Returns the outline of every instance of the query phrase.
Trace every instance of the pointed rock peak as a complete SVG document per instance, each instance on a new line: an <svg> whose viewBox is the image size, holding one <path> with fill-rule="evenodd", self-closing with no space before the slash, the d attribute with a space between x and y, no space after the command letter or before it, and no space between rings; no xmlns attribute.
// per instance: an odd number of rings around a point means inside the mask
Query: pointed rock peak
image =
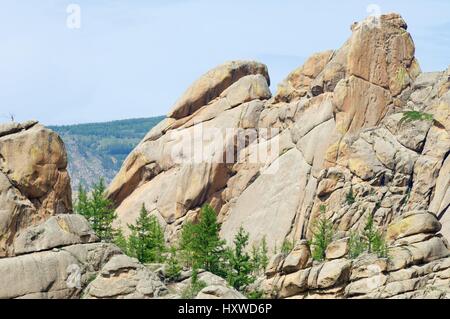
<svg viewBox="0 0 450 319"><path fill-rule="evenodd" d="M307 95L315 78L321 73L333 55L333 51L329 50L324 52L317 53L311 56L302 66L291 72L283 82L279 84L275 99L276 102L288 102L296 98L300 98Z"/></svg>
<svg viewBox="0 0 450 319"><path fill-rule="evenodd" d="M167 116L170 118L180 119L192 114L200 108L221 95L224 91L241 78L248 75L255 75L259 74L265 77L265 78L270 86L270 80L267 67L266 65L252 61L232 61L221 65L209 71L192 84L175 104Z"/></svg>
<svg viewBox="0 0 450 319"><path fill-rule="evenodd" d="M352 27L353 32L350 42L347 58L347 73L389 90L394 97L402 93L404 89L411 85L414 80L422 72L415 57L415 46L411 36L406 30L408 25L399 14L392 13L375 17L370 17Z"/></svg>
<svg viewBox="0 0 450 319"><path fill-rule="evenodd" d="M353 32L349 40L337 51L327 51L315 54L306 61L304 65L293 72L280 84L274 102L291 102L305 96L312 97L328 92L333 92L340 80L354 76L389 91L393 97L397 97L410 86L421 72L419 65L415 57L415 46L410 34L406 31L408 26L401 16L395 13L391 13L377 17L369 17L361 22L354 23L351 28Z"/></svg>

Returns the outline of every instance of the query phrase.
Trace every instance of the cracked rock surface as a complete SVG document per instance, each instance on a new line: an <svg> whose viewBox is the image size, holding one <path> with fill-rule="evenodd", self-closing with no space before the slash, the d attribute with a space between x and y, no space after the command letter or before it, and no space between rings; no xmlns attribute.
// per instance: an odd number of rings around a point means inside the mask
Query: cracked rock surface
<svg viewBox="0 0 450 319"><path fill-rule="evenodd" d="M169 241L176 240L183 223L196 220L202 204L209 203L217 210L222 225L221 234L230 244L240 225L250 232L250 245L257 244L266 236L270 252L285 241L311 239L313 225L324 204L337 235L325 264L315 265L298 254L288 257L272 267L264 283L276 297L319 297L330 296L353 297L446 297L449 284L447 252L450 233L450 116L449 69L441 72L423 73L415 56L415 47L406 23L400 15L393 13L381 16L379 25L375 27L370 19L354 24L350 38L340 49L315 54L283 81L272 98L268 87L268 71L256 62L239 61L217 67L195 82L175 105L164 121L154 128L130 155L109 188L109 197L115 202L121 224L133 223L142 203L162 221ZM362 231L369 216L373 216L376 228L388 234L392 257L389 264L378 273L377 287L370 289L371 276L354 279L364 272L358 262L346 260L347 247L344 240L353 231ZM203 139L202 161L197 161L187 145L193 141L182 137L193 136L200 127L204 129L214 129L217 134ZM239 134L220 134L229 129L249 130L244 147L234 149L228 161L219 161ZM407 122L401 120L406 109L431 114L435 120ZM269 149L263 161L251 161L252 156ZM402 270L418 274L398 278L396 272ZM234 77L236 65L247 73ZM346 200L349 193L353 194L354 200Z"/></svg>

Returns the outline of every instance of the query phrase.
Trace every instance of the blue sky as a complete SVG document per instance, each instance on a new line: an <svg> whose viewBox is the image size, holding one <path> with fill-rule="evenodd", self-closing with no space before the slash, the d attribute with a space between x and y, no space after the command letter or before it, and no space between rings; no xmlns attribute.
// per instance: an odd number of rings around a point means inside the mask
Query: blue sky
<svg viewBox="0 0 450 319"><path fill-rule="evenodd" d="M346 1L244 0L213 1L209 0L132 0L128 1L108 0L0 0L0 121L5 121L8 113L14 113L18 121L34 118L46 124L67 124L164 115L191 82L209 69L228 60L249 59L261 61L268 65L273 87L314 52L339 48L350 35L350 24L368 16L367 9L370 4L375 4L384 12L396 11L403 15L415 40L418 58L424 71L444 70L450 63L450 0L421 1L417 0L378 1L350 0ZM66 27L67 7L72 2L81 7L81 29L70 29Z"/></svg>

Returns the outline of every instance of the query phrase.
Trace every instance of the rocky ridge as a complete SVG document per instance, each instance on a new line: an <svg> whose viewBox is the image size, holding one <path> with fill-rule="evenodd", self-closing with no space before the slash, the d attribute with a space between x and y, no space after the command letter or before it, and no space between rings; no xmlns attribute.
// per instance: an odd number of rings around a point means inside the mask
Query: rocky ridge
<svg viewBox="0 0 450 319"><path fill-rule="evenodd" d="M422 291L422 287L448 286L447 266L450 207L449 179L450 173L450 68L442 72L422 73L415 55L415 47L405 21L397 14L385 14L376 21L372 18L351 25L352 35L340 49L315 54L283 81L273 98L268 88L269 78L266 66L256 62L236 61L219 66L194 83L175 105L167 118L150 132L130 155L109 188L109 197L117 204L117 211L122 224L133 222L142 204L164 224L168 241L175 239L184 223L196 219L201 205L208 201L219 213L222 237L230 243L241 224L250 234L251 244L258 244L265 235L270 248L280 247L284 240L311 239L313 225L323 205L327 207L327 216L333 223L337 242L345 242L351 231L362 231L369 216L373 217L378 229L389 232L391 259L382 261L366 256L356 261L345 260L345 254L316 266L306 257L300 258L305 265L289 266L296 257L281 258L267 282L272 289L279 287L275 297L309 296L370 297L393 297L448 296L446 290L441 293ZM194 135L199 127L223 133L203 138L202 161L195 160L195 152L188 152L191 141L182 137ZM254 131L256 136L247 138L244 148L234 148L231 162L219 161L238 137L238 133L224 134L230 128ZM370 264L380 264L378 287L371 289L357 288L373 278L361 269ZM433 115L433 121L403 122L403 112L408 109ZM270 145L276 146L264 160L256 163L248 160ZM287 293L290 279L300 286ZM387 291L404 284L410 288L397 288L397 293ZM346 199L351 192L353 200Z"/></svg>

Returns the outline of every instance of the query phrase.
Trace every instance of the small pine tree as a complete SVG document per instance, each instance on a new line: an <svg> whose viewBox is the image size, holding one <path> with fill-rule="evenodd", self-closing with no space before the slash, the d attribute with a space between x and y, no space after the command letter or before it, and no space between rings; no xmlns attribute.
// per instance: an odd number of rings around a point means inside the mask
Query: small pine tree
<svg viewBox="0 0 450 319"><path fill-rule="evenodd" d="M372 248L373 252L377 254L380 258L388 258L388 246L384 238L381 233L377 233L377 234L373 239L372 244Z"/></svg>
<svg viewBox="0 0 450 319"><path fill-rule="evenodd" d="M182 268L179 262L178 256L177 249L175 246L171 246L169 250L169 254L167 259L166 261L167 265L165 273L167 278L172 281L177 280L180 276Z"/></svg>
<svg viewBox="0 0 450 319"><path fill-rule="evenodd" d="M136 221L136 225L128 225L131 232L128 243L130 254L138 259L141 263L163 262L164 260L165 244L164 233L158 221L155 216L149 216L149 215L144 205L143 205L139 216Z"/></svg>
<svg viewBox="0 0 450 319"><path fill-rule="evenodd" d="M324 261L325 257L326 250L328 246L332 241L333 237L333 226L330 220L326 216L326 206L322 205L320 208L321 216L315 221L312 239L310 242L310 246L312 247L312 258L317 261Z"/></svg>
<svg viewBox="0 0 450 319"><path fill-rule="evenodd" d="M370 253L374 253L381 257L387 257L387 245L384 239L382 234L377 230L374 224L374 220L372 214L368 218L366 225L364 229L363 236L365 237L367 244L367 251Z"/></svg>
<svg viewBox="0 0 450 319"><path fill-rule="evenodd" d="M115 231L112 225L117 216L114 211L113 204L105 195L106 191L106 187L103 179L100 179L98 183L94 185L89 196L82 185L79 186L78 199L75 204L75 211L79 214L83 215L89 222L93 230L102 241L107 242L112 242L115 236Z"/></svg>
<svg viewBox="0 0 450 319"><path fill-rule="evenodd" d="M249 238L249 233L244 230L241 226L234 239L234 249L227 249L227 259L228 263L227 280L230 285L236 289L240 291L244 291L247 286L255 281L255 279L252 275L254 269L250 255L245 251L248 244Z"/></svg>
<svg viewBox="0 0 450 319"><path fill-rule="evenodd" d="M77 213L84 216L86 218L90 221L90 204L87 192L85 188L84 188L82 184L79 184L78 189L78 197L76 201L75 202L74 208Z"/></svg>
<svg viewBox="0 0 450 319"><path fill-rule="evenodd" d="M255 276L259 274L261 267L261 256L260 247L255 245L252 246L251 257L251 262L253 271L253 275L255 275Z"/></svg>
<svg viewBox="0 0 450 319"><path fill-rule="evenodd" d="M362 234L359 234L355 232L351 233L349 241L349 251L348 255L350 259L356 258L364 252L373 253L377 254L381 258L388 258L388 246L383 236L383 234L376 229L372 214L368 218Z"/></svg>
<svg viewBox="0 0 450 319"><path fill-rule="evenodd" d="M192 267L198 269L202 269L223 277L225 274L223 268L224 248L225 242L219 237L220 226L217 220L216 212L214 210L210 205L207 204L202 207L200 214L199 221L197 224L187 223L183 228L181 239L181 247L184 251L184 258L188 260Z"/></svg>
<svg viewBox="0 0 450 319"><path fill-rule="evenodd" d="M195 236L196 228L192 222L188 222L183 225L179 244L180 248L180 258L183 264L187 267L194 267L194 257L193 240Z"/></svg>

